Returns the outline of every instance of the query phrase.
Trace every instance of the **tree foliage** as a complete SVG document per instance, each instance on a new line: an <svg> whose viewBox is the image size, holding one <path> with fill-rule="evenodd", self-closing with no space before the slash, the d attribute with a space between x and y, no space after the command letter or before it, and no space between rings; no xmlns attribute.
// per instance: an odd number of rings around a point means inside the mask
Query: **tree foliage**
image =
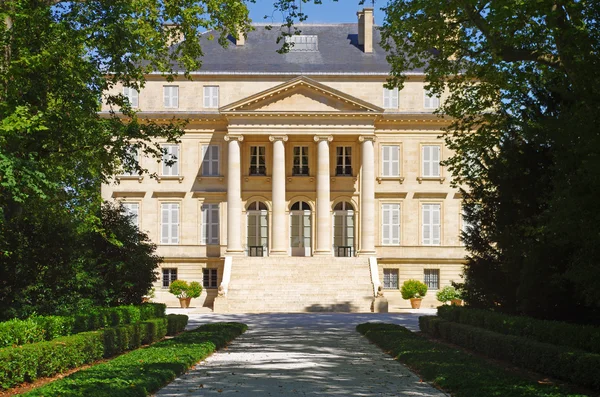
<svg viewBox="0 0 600 397"><path fill-rule="evenodd" d="M385 9L386 17L382 32L393 74L391 84L402 85L404 71L424 66L428 85L434 93L441 94L446 87L451 91L439 112L453 119L444 137L455 154L445 163L453 173L455 184L463 188L464 210L469 227L464 239L469 252L464 283L467 301L471 304L545 317L567 317L577 311L600 308L600 280L597 276L600 241L600 213L595 205L600 187L600 134L597 126L600 119L600 8L597 1L515 0L391 0Z"/></svg>

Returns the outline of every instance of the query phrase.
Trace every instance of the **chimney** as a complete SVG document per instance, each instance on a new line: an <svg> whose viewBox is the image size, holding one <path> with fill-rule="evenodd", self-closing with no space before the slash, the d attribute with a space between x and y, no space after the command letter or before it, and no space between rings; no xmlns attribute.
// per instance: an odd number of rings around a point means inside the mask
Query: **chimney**
<svg viewBox="0 0 600 397"><path fill-rule="evenodd" d="M239 46L244 46L245 44L245 36L243 31L239 28L237 30L236 45Z"/></svg>
<svg viewBox="0 0 600 397"><path fill-rule="evenodd" d="M365 53L373 53L373 24L374 26L373 8L365 8L361 11L357 12L358 20L358 44L363 46Z"/></svg>

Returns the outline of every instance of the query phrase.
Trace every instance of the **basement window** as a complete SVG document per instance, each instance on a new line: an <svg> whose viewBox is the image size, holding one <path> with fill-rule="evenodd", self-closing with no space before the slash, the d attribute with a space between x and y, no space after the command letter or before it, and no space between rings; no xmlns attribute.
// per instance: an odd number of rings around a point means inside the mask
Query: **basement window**
<svg viewBox="0 0 600 397"><path fill-rule="evenodd" d="M318 51L318 35L294 35L292 36L286 36L285 39L286 44L290 44L289 52L314 52Z"/></svg>

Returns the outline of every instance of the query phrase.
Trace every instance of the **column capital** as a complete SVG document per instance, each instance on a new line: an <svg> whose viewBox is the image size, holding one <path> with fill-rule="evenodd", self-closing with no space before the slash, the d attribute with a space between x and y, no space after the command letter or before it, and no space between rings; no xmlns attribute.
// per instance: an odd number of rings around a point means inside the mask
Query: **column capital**
<svg viewBox="0 0 600 397"><path fill-rule="evenodd" d="M375 135L363 135L359 136L359 142L363 142L368 141L375 142L376 138Z"/></svg>
<svg viewBox="0 0 600 397"><path fill-rule="evenodd" d="M278 141L287 142L288 140L288 136L286 135L272 135L270 136L269 137L269 141L272 142Z"/></svg>
<svg viewBox="0 0 600 397"><path fill-rule="evenodd" d="M333 136L331 135L315 135L314 137L314 141L317 142L326 140L328 142L332 142L333 140Z"/></svg>
<svg viewBox="0 0 600 397"><path fill-rule="evenodd" d="M228 142L231 141L237 141L241 142L244 140L244 136L240 134L227 134L226 136L225 134L224 140Z"/></svg>

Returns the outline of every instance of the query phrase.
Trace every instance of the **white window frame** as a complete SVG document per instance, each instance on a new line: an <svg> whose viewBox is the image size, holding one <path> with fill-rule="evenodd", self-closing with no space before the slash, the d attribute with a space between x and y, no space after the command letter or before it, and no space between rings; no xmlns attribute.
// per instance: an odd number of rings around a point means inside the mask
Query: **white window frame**
<svg viewBox="0 0 600 397"><path fill-rule="evenodd" d="M174 281L178 279L178 268L162 268L162 288L165 289L169 288L170 284ZM169 275L168 280L168 285L165 286L165 271L168 271ZM173 272L174 271L175 276L173 279Z"/></svg>
<svg viewBox="0 0 600 397"><path fill-rule="evenodd" d="M432 95L429 90L425 89L424 88L423 94L424 92L424 100L423 105L425 109L438 109L440 106L440 98L441 97Z"/></svg>
<svg viewBox="0 0 600 397"><path fill-rule="evenodd" d="M441 167L440 163L442 155L442 150L441 145L437 144L423 144L421 147L421 174L423 178L441 178ZM437 154L437 160L435 157Z"/></svg>
<svg viewBox="0 0 600 397"><path fill-rule="evenodd" d="M202 216L201 231L201 245L220 245L220 211L218 203L203 203L201 207Z"/></svg>
<svg viewBox="0 0 600 397"><path fill-rule="evenodd" d="M181 206L179 202L162 202L160 205L160 243L166 245L177 245L180 241L180 228L181 210ZM167 221L165 224L165 211L168 211Z"/></svg>
<svg viewBox="0 0 600 397"><path fill-rule="evenodd" d="M440 269L436 268L425 268L423 272L423 281L427 286L429 290L440 290L440 282L441 274ZM435 282L436 285L431 285Z"/></svg>
<svg viewBox="0 0 600 397"><path fill-rule="evenodd" d="M441 203L421 203L421 241L422 245L433 246L440 246L442 239L442 207ZM437 211L438 223L435 222L435 217ZM436 229L438 237L435 239L435 233Z"/></svg>
<svg viewBox="0 0 600 397"><path fill-rule="evenodd" d="M204 108L210 109L219 108L219 85L207 85L203 87L203 102Z"/></svg>
<svg viewBox="0 0 600 397"><path fill-rule="evenodd" d="M400 145L394 144L385 144L381 146L381 177L391 177L395 178L400 177ZM395 151L397 155L397 160L393 160L393 152ZM389 156L386 162L385 154L387 149Z"/></svg>
<svg viewBox="0 0 600 397"><path fill-rule="evenodd" d="M163 85L163 104L164 108L178 108L179 86L175 85Z"/></svg>
<svg viewBox="0 0 600 397"><path fill-rule="evenodd" d="M396 246L400 245L401 239L401 203L381 203L381 244L388 246ZM397 223L394 225L394 212L397 216ZM397 237L394 237L393 233L393 229L397 229ZM386 231L386 226L387 228L387 234Z"/></svg>
<svg viewBox="0 0 600 397"><path fill-rule="evenodd" d="M218 288L218 269L214 268L203 268L202 270L203 276L203 280L202 284L205 289L214 289ZM208 279L208 284L206 281L207 277Z"/></svg>
<svg viewBox="0 0 600 397"><path fill-rule="evenodd" d="M399 289L399 269L395 268L384 268L383 271L382 287L386 290L395 290ZM391 284L390 281L392 281L388 275L387 280L387 285L386 282L386 273L390 274L391 275L395 274L395 281L396 285Z"/></svg>
<svg viewBox="0 0 600 397"><path fill-rule="evenodd" d="M129 220L133 223L132 224L138 227L139 230L140 226L140 203L138 202L121 202L122 207L123 209L123 213L128 216L130 215L134 216Z"/></svg>
<svg viewBox="0 0 600 397"><path fill-rule="evenodd" d="M125 87L124 85L123 90L123 95L128 99L129 103L132 108L138 108L139 106L139 92L135 89L131 87Z"/></svg>
<svg viewBox="0 0 600 397"><path fill-rule="evenodd" d="M180 161L180 153L181 151L179 145L175 144L164 144L160 147L166 150L166 153L163 153L163 159L161 169L161 176L179 176L180 170L179 170L181 162ZM166 159L169 160L175 157L175 163L169 166L164 160Z"/></svg>
<svg viewBox="0 0 600 397"><path fill-rule="evenodd" d="M202 176L220 176L220 149L219 145L212 145L208 144L201 147L202 159L201 163L202 165Z"/></svg>
<svg viewBox="0 0 600 397"><path fill-rule="evenodd" d="M386 109L398 109L399 105L399 92L398 87L394 87L393 89L389 89L384 87L383 90L383 108Z"/></svg>

